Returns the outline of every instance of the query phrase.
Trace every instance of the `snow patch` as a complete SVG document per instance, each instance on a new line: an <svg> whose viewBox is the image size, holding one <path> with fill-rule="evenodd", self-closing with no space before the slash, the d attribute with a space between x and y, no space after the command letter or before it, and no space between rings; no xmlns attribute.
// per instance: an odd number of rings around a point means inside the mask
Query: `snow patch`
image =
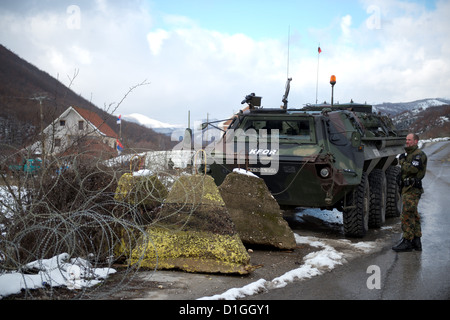
<svg viewBox="0 0 450 320"><path fill-rule="evenodd" d="M428 143L444 141L446 141L450 140L450 137L444 137L440 138L435 138L423 140L420 140L418 143L418 147L421 149Z"/></svg>
<svg viewBox="0 0 450 320"><path fill-rule="evenodd" d="M331 210L322 210L311 208L305 208L307 209L302 209L294 214L296 218L301 218L304 216L310 216L324 221L328 223L337 224L343 224L343 218L342 213L335 209Z"/></svg>
<svg viewBox="0 0 450 320"><path fill-rule="evenodd" d="M116 273L116 270L111 268L92 268L90 262L81 258L74 258L69 260L69 253L63 253L49 259L43 259L34 261L25 265L24 269L30 271L36 271L36 274L25 274L17 271L6 273L0 275L0 299L5 296L20 293L23 288L27 290L43 288L48 286L55 287L61 287L65 286L70 290L88 288L100 283L102 279L106 279L111 274Z"/></svg>
<svg viewBox="0 0 450 320"><path fill-rule="evenodd" d="M250 296L258 293L266 291L266 286L267 280L261 279L257 281L249 284L241 288L232 288L221 294L216 295L209 297L205 297L197 299L199 300L233 300L246 297L246 296Z"/></svg>
<svg viewBox="0 0 450 320"><path fill-rule="evenodd" d="M142 176L150 176L154 174L152 170L146 169L142 169L132 173L133 177Z"/></svg>
<svg viewBox="0 0 450 320"><path fill-rule="evenodd" d="M249 176L258 178L260 178L251 172L244 169L239 168L235 168L234 170L233 168L233 172L240 174Z"/></svg>
<svg viewBox="0 0 450 320"><path fill-rule="evenodd" d="M364 252L365 253L369 253L373 251L377 246L375 242L359 242L357 243L351 244L353 247Z"/></svg>
<svg viewBox="0 0 450 320"><path fill-rule="evenodd" d="M264 279L260 279L241 288L232 288L223 293L208 297L203 297L198 300L234 300L266 291L276 288L281 288L296 280L308 279L320 275L333 269L337 266L346 263L345 254L336 250L335 248L315 237L304 237L294 233L297 244L307 244L321 250L312 252L305 256L303 260L303 265L298 268L291 270L280 276L269 281ZM352 245L368 253L369 248L373 248L373 244L353 244L349 242L350 247Z"/></svg>
<svg viewBox="0 0 450 320"><path fill-rule="evenodd" d="M141 114L135 113L131 113L133 114L126 115L122 115L122 119L126 120L127 121L134 122L147 127L150 128L156 128L154 129L163 128L181 128L184 126L171 124L166 123L153 119Z"/></svg>

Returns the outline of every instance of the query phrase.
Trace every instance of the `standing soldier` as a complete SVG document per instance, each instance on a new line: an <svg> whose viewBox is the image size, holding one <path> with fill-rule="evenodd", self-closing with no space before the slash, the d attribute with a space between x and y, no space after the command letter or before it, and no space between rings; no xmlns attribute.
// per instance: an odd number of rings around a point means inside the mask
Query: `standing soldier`
<svg viewBox="0 0 450 320"><path fill-rule="evenodd" d="M424 191L422 187L422 180L426 173L427 157L425 153L418 148L418 144L419 138L417 134L409 133L406 138L405 154L401 154L399 158L399 162L401 166L401 172L399 178L399 184L402 191L403 210L401 216L401 224L403 233L403 237L399 244L391 248L397 252L411 251L414 249L420 251L422 250L421 241L421 231L420 216L418 212L418 205L421 195Z"/></svg>

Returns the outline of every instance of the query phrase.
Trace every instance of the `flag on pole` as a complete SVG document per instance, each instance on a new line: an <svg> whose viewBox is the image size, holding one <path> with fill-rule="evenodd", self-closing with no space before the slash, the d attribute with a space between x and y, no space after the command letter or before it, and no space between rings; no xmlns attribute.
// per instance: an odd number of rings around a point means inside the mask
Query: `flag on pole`
<svg viewBox="0 0 450 320"><path fill-rule="evenodd" d="M121 115L119 115L117 119L117 124L121 124Z"/></svg>
<svg viewBox="0 0 450 320"><path fill-rule="evenodd" d="M319 79L318 81L319 75L319 66L320 54L322 51L320 45L320 44L319 42L318 48L317 69L317 73L316 90L316 105L318 102L318 83Z"/></svg>
<svg viewBox="0 0 450 320"><path fill-rule="evenodd" d="M123 146L119 140L117 139L117 150L120 154L121 152L122 150L123 152Z"/></svg>

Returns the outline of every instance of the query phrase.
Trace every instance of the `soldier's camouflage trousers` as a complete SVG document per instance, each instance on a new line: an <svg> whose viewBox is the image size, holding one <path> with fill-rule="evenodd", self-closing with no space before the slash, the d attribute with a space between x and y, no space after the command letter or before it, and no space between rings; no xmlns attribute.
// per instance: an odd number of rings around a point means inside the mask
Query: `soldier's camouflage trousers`
<svg viewBox="0 0 450 320"><path fill-rule="evenodd" d="M421 193L419 189L412 188L406 192L402 193L403 209L401 216L401 223L403 234L404 239L411 240L415 237L422 237L421 229L420 216L418 212L418 205L421 195Z"/></svg>

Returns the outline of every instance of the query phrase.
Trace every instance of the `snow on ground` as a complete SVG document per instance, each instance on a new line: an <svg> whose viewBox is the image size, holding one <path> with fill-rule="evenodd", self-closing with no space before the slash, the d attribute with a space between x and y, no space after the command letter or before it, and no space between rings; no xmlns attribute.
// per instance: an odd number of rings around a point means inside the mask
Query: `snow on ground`
<svg viewBox="0 0 450 320"><path fill-rule="evenodd" d="M28 290L49 287L60 287L65 286L69 289L79 289L91 287L99 283L109 275L117 271L110 268L93 268L89 261L79 258L70 258L69 254L62 253L49 259L37 260L20 267L21 270L7 272L0 270L0 300L6 296L20 293L22 289ZM13 207L15 203L11 193L0 185L0 197L4 206L0 203L0 214L6 212L6 217L10 216L11 212L6 209L9 207ZM4 224L0 224L0 231L3 235L6 232ZM0 251L0 263L5 257L5 253ZM12 191L17 192L14 186Z"/></svg>
<svg viewBox="0 0 450 320"><path fill-rule="evenodd" d="M328 223L335 224L343 224L343 218L342 213L335 209L331 210L320 210L312 208L306 208L295 213L295 218L301 221L303 216L310 216L324 221Z"/></svg>
<svg viewBox="0 0 450 320"><path fill-rule="evenodd" d="M420 140L418 144L419 148L423 148L425 144L433 142L447 141L450 140L450 137L445 137L441 138L436 138L424 140Z"/></svg>
<svg viewBox="0 0 450 320"><path fill-rule="evenodd" d="M50 286L53 287L60 287L65 286L71 290L91 287L99 283L110 275L117 271L110 268L92 268L91 264L86 260L79 258L74 258L70 259L69 254L63 253L52 258L39 260L29 263L23 267L24 271L35 271L36 274L27 274L18 271L6 273L0 275L0 298L10 295L20 293L22 289L28 290L42 288Z"/></svg>
<svg viewBox="0 0 450 320"><path fill-rule="evenodd" d="M338 251L325 239L321 239L313 237L303 237L295 234L297 244L308 244L321 250L313 252L304 257L303 265L298 268L291 270L277 278L270 280L260 279L241 288L233 288L221 294L201 298L198 300L233 300L260 293L275 288L282 288L294 281L311 278L325 273L346 262L346 257L350 257L352 249L356 250L361 253L366 254L373 252L377 247L376 242L370 242L364 241L353 243L349 240L345 239L332 241L337 247L342 248ZM336 210L328 211L323 211L316 209L305 209L296 213L296 218L301 218L303 216L312 216L330 223L335 223L342 224L342 214ZM423 148L425 144L433 142L446 141L450 139L447 137L419 141L419 148ZM382 227L386 229L392 227Z"/></svg>
<svg viewBox="0 0 450 320"><path fill-rule="evenodd" d="M69 259L68 253L63 253L55 257L45 260L40 260L27 264L23 269L38 270L37 274L25 274L18 271L0 274L0 299L5 296L18 293L23 289L34 289L49 286L66 286L70 289L79 289L92 286L98 283L109 275L117 271L110 268L92 268L88 261L79 258ZM274 288L281 288L294 281L306 279L323 274L346 262L347 253L342 250L338 251L324 239L313 237L305 237L295 234L297 244L307 244L320 249L305 256L303 265L271 280L262 279L240 288L233 288L221 294L203 298L199 300L232 300L259 293ZM342 223L342 216L336 211L320 211L307 209L298 214L298 216L307 215L314 216L331 223ZM376 242L363 242L353 243L348 240L332 240L341 248L355 249L363 253L369 253L376 249ZM419 141L421 148L425 143L449 140L449 137ZM6 200L7 193L0 190L0 196ZM249 174L248 172L237 171L241 174ZM138 174L145 175L149 173L145 171Z"/></svg>
<svg viewBox="0 0 450 320"><path fill-rule="evenodd" d="M343 250L339 251L329 244L327 240L309 236L300 236L294 233L297 244L307 244L319 250L310 253L304 257L302 265L298 268L291 270L280 276L271 280L260 279L241 288L232 288L221 294L208 297L203 297L197 300L233 300L257 294L272 289L281 288L295 281L315 277L330 271L339 265L346 263L347 253ZM364 242L352 243L350 240L345 239L341 240L331 240L339 246L359 251L362 253L369 253L376 249L377 246L375 242Z"/></svg>

